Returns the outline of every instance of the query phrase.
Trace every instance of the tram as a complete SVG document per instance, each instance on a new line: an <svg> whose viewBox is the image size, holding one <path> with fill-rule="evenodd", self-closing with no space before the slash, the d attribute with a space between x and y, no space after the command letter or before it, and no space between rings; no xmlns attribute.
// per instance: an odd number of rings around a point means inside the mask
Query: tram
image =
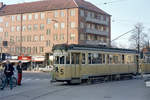
<svg viewBox="0 0 150 100"><path fill-rule="evenodd" d="M84 80L89 80L90 78L97 77L105 77L103 78L110 76L110 75L115 77L123 75L134 75L136 74L138 70L137 63L137 52L136 50L126 49L112 48L104 46L83 45L72 45L58 44L60 45L55 45L53 48L54 63L54 67L52 80L63 82L74 83L80 83Z"/></svg>

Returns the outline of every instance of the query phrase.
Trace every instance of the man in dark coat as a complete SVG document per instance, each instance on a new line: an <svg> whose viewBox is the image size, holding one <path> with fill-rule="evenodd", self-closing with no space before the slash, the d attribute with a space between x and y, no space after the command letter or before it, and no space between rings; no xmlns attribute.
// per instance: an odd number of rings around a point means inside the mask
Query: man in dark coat
<svg viewBox="0 0 150 100"><path fill-rule="evenodd" d="M12 77L14 69L13 67L7 59L5 66L4 64L4 73L6 77L4 83L1 88L3 90L6 85L8 82L9 80L10 88L11 90L12 88Z"/></svg>
<svg viewBox="0 0 150 100"><path fill-rule="evenodd" d="M22 75L22 64L20 60L18 65L17 65L18 77L18 85L21 85Z"/></svg>

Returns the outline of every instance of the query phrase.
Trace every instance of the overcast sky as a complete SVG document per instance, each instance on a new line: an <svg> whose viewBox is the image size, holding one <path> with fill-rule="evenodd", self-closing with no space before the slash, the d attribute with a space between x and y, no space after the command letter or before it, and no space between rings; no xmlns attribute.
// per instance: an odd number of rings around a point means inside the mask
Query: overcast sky
<svg viewBox="0 0 150 100"><path fill-rule="evenodd" d="M142 22L145 27L145 33L150 27L150 15L149 11L150 7L150 0L85 0L91 2L111 15L112 15L112 27L111 31L112 35L112 40L116 37L132 29L133 29L135 24L140 22L141 24ZM129 43L127 43L129 37L131 33L130 33L125 36L115 41L118 45L123 45L124 47L128 47L129 45ZM26 2L35 1L39 1L37 0L0 0L0 1L5 3L6 4L10 4ZM105 2L109 4L104 4Z"/></svg>

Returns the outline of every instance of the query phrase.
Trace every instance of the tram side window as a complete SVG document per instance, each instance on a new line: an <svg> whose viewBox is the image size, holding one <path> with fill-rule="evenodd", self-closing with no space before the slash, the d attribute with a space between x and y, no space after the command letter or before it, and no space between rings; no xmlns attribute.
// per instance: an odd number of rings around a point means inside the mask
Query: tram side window
<svg viewBox="0 0 150 100"><path fill-rule="evenodd" d="M55 56L55 64L59 64L59 56Z"/></svg>
<svg viewBox="0 0 150 100"><path fill-rule="evenodd" d="M79 60L80 54L72 54L72 59L71 64L79 64Z"/></svg>
<svg viewBox="0 0 150 100"><path fill-rule="evenodd" d="M88 64L92 64L92 54L90 53L88 53Z"/></svg>
<svg viewBox="0 0 150 100"><path fill-rule="evenodd" d="M83 52L82 57L82 64L86 64L85 63L86 58L85 60L85 54Z"/></svg>
<svg viewBox="0 0 150 100"><path fill-rule="evenodd" d="M122 55L122 61L123 65L125 62L125 57L126 56Z"/></svg>
<svg viewBox="0 0 150 100"><path fill-rule="evenodd" d="M132 63L131 56L128 56L128 63Z"/></svg>
<svg viewBox="0 0 150 100"><path fill-rule="evenodd" d="M103 54L103 64L105 64L105 54Z"/></svg>
<svg viewBox="0 0 150 100"><path fill-rule="evenodd" d="M61 57L60 58L60 64L64 64L64 61L65 57L63 56Z"/></svg>
<svg viewBox="0 0 150 100"><path fill-rule="evenodd" d="M109 64L109 60L110 58L109 54L107 54L107 64Z"/></svg>
<svg viewBox="0 0 150 100"><path fill-rule="evenodd" d="M109 55L109 63L112 64L113 62L113 55Z"/></svg>
<svg viewBox="0 0 150 100"><path fill-rule="evenodd" d="M79 63L80 54L76 54L76 64L80 64Z"/></svg>
<svg viewBox="0 0 150 100"><path fill-rule="evenodd" d="M118 63L118 56L113 56L113 63L116 64Z"/></svg>
<svg viewBox="0 0 150 100"><path fill-rule="evenodd" d="M95 53L93 54L92 55L92 64L102 64L102 54Z"/></svg>
<svg viewBox="0 0 150 100"><path fill-rule="evenodd" d="M66 64L70 64L70 53L67 57L66 55Z"/></svg>

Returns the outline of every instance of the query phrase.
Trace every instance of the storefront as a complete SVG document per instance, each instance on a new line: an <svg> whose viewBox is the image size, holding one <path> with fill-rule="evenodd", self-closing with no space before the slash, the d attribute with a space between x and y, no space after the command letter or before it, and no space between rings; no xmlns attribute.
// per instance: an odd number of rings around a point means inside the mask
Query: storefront
<svg viewBox="0 0 150 100"><path fill-rule="evenodd" d="M39 67L44 67L45 63L44 65L45 57L43 56L32 56L32 68L38 70Z"/></svg>

